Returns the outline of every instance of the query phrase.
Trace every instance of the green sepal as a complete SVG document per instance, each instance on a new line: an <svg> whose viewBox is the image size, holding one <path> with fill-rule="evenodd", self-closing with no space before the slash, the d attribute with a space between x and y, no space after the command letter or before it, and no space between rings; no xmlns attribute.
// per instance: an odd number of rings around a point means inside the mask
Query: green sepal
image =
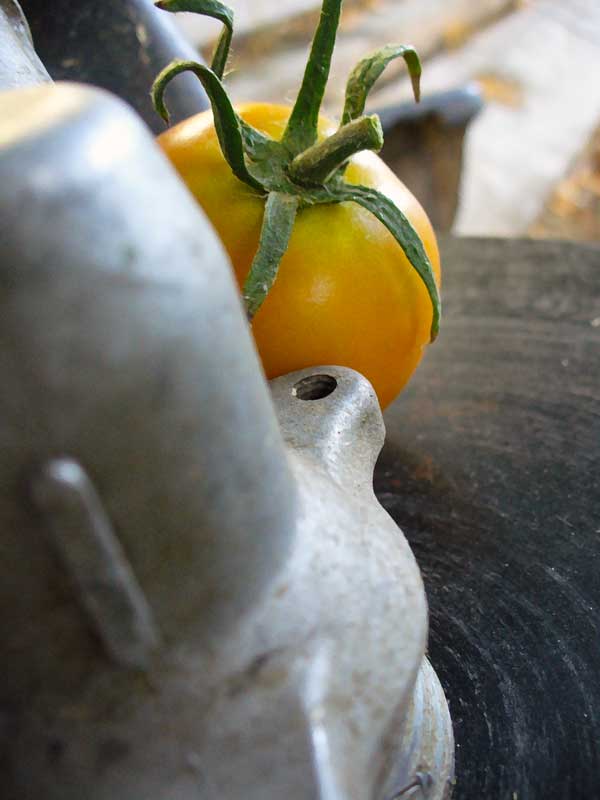
<svg viewBox="0 0 600 800"><path fill-rule="evenodd" d="M319 113L329 75L331 60L340 19L342 0L323 0L319 23L313 39L310 55L306 66L301 87L281 141L294 156L316 143Z"/></svg>
<svg viewBox="0 0 600 800"><path fill-rule="evenodd" d="M269 137L254 128L250 125L238 115L238 120L245 150L248 156L253 159L259 160L271 155L269 149L273 144L277 144Z"/></svg>
<svg viewBox="0 0 600 800"><path fill-rule="evenodd" d="M204 65L191 61L180 61L176 60L163 69L154 81L151 93L154 106L158 114L168 123L169 114L164 102L164 92L169 82L179 74L189 71L195 74L201 82L209 98L212 107L215 129L223 155L235 176L240 180L263 193L265 187L249 172L244 155L244 149L240 121L221 82L212 70Z"/></svg>
<svg viewBox="0 0 600 800"><path fill-rule="evenodd" d="M416 102L419 102L420 94L421 63L417 54L413 47L402 45L387 45L361 60L352 71L347 82L344 107L341 124L344 125L363 114L368 95L373 86L390 62L400 57L404 59L409 72Z"/></svg>
<svg viewBox="0 0 600 800"><path fill-rule="evenodd" d="M253 318L265 299L276 278L280 263L287 249L299 204L299 197L273 191L269 194L266 202L258 249L243 287L243 296L249 320Z"/></svg>
<svg viewBox="0 0 600 800"><path fill-rule="evenodd" d="M211 68L218 78L222 80L229 54L233 33L234 11L217 0L159 0L155 4L157 8L173 13L182 11L196 13L215 18L223 24L224 28L213 54L211 62Z"/></svg>
<svg viewBox="0 0 600 800"><path fill-rule="evenodd" d="M437 338L441 315L441 302L431 263L419 236L406 216L389 198L376 190L368 187L337 181L334 185L330 184L326 188L307 193L306 199L310 198L314 204L327 204L345 202L354 202L362 206L373 214L387 229L394 237L404 252L411 265L416 271L425 285L431 301L433 314L430 336L432 342Z"/></svg>
<svg viewBox="0 0 600 800"><path fill-rule="evenodd" d="M380 151L384 143L382 127L378 115L362 117L342 126L333 134L322 141L315 144L294 158L288 168L287 173L297 184L309 186L324 186L336 172L342 170L348 159L353 155L364 150Z"/></svg>

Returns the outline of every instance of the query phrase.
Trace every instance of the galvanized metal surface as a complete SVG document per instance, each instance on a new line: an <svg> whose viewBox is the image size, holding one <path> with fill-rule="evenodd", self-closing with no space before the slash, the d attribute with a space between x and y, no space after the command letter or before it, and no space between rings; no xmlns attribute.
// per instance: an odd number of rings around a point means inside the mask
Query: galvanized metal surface
<svg viewBox="0 0 600 800"><path fill-rule="evenodd" d="M50 81L49 75L33 48L29 27L17 0L0 0L0 91Z"/></svg>
<svg viewBox="0 0 600 800"><path fill-rule="evenodd" d="M9 500L26 471L60 455L76 457L98 486L104 505L155 611L159 628L201 623L209 615L215 634L235 621L284 556L293 539L295 493L269 397L243 318L226 257L214 233L142 125L124 104L103 93L76 86L58 85L3 94L0 181L2 192L2 374L2 509L5 549L3 601L9 605L18 594L21 602L0 624L9 654L7 692L20 692L55 673L69 690L74 679L56 647L62 642L57 632L79 620L45 580L50 555L36 538L26 543L31 524ZM21 667L22 648L36 654L26 671ZM232 593L228 580L232 570L244 578Z"/></svg>
<svg viewBox="0 0 600 800"><path fill-rule="evenodd" d="M428 799L445 797L452 768L452 734L443 694L424 658L428 615L420 574L406 541L372 494L372 472L385 433L374 392L362 376L331 366L274 380L271 398L261 374L227 260L214 234L138 119L124 105L102 92L59 84L0 95L0 189L3 214L0 220L0 373L4 376L0 405L0 637L5 678L0 687L5 798L59 800L189 800L200 797L233 800L383 800L422 774Z"/></svg>
<svg viewBox="0 0 600 800"><path fill-rule="evenodd" d="M150 96L150 87L158 72L174 59L199 60L200 56L177 29L172 15L155 8L153 0L103 0L96 2L76 0L20 0L30 25L36 50L53 79L59 81L77 81L109 90L128 102L155 133L164 131L164 122L154 110ZM173 121L180 121L209 107L208 100L200 83L194 75L184 74L168 86L165 99Z"/></svg>
<svg viewBox="0 0 600 800"><path fill-rule="evenodd" d="M81 606L112 660L124 667L147 668L152 653L159 645L159 637L151 610L92 483L85 471L73 458L50 458L30 481L32 499L46 519L53 546L79 598Z"/></svg>

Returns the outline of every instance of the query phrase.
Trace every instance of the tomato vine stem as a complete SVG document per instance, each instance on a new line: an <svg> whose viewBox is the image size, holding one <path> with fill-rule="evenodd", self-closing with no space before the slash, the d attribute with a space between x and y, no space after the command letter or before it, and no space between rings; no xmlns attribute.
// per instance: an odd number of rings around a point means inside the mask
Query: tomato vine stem
<svg viewBox="0 0 600 800"><path fill-rule="evenodd" d="M317 29L314 36L302 83L285 131L282 138L282 142L294 156L313 145L317 139L317 129L319 113L327 82L341 13L342 0L324 0Z"/></svg>
<svg viewBox="0 0 600 800"><path fill-rule="evenodd" d="M220 21L224 27L213 54L211 62L211 70L222 80L229 54L233 33L234 15L233 10L217 0L158 0L155 5L159 9L171 12L171 13L185 11L212 17Z"/></svg>
<svg viewBox="0 0 600 800"><path fill-rule="evenodd" d="M294 158L289 167L288 173L292 180L303 185L324 185L333 173L353 155L364 150L379 151L383 145L383 132L378 115L372 115L355 120L341 127L332 135L320 142L313 145Z"/></svg>
<svg viewBox="0 0 600 800"><path fill-rule="evenodd" d="M351 72L347 84L345 94L345 103L341 122L342 126L362 115L364 110L369 92L390 62L400 57L404 59L410 75L415 101L420 102L420 89L421 65L418 55L412 46L406 45L388 44L361 60Z"/></svg>
<svg viewBox="0 0 600 800"><path fill-rule="evenodd" d="M155 109L168 124L169 115L164 102L164 92L169 81L182 72L191 71L199 78L211 102L215 127L222 152L233 173L241 180L259 191L264 191L262 184L250 174L245 161L244 144L239 119L232 106L226 92L217 75L205 65L190 61L173 61L155 79L152 89L152 97Z"/></svg>
<svg viewBox="0 0 600 800"><path fill-rule="evenodd" d="M261 306L275 280L281 260L287 249L299 203L299 197L273 191L269 194L266 202L258 249L243 287L243 298L246 305L247 314L250 322Z"/></svg>

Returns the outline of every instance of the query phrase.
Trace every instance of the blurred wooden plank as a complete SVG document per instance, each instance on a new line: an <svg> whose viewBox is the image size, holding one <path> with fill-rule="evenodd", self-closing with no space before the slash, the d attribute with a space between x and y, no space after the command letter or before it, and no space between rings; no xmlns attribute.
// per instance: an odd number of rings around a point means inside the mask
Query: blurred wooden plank
<svg viewBox="0 0 600 800"><path fill-rule="evenodd" d="M573 240L600 241L600 127L595 130L587 145L568 174L553 191L537 220L530 227L528 232L531 237L568 239Z"/></svg>
<svg viewBox="0 0 600 800"><path fill-rule="evenodd" d="M474 4L473 0L347 0L324 111L334 116L340 112L347 73L361 56L388 41L413 41L424 59L423 95L463 86L476 79L487 98L487 107L468 134L456 232L473 234L518 235L534 229L545 203L579 154L600 119L600 39L600 0L483 0ZM249 99L292 103L303 71L308 47L321 4L312 0L282 0L270 10L265 0L232 0L239 8L239 20L228 82L233 98L238 102ZM388 71L371 97L370 109L410 99L410 86L399 63ZM581 202L580 190L566 182L552 204ZM581 214L580 224L592 232L597 209L588 192L589 208ZM549 210L545 222L562 230L558 217L551 223ZM270 22L256 29L256 22L268 18Z"/></svg>
<svg viewBox="0 0 600 800"><path fill-rule="evenodd" d="M433 0L346 0L329 85L324 104L325 112L336 115L340 111L347 76L358 60L368 53L389 42L411 42L425 58L444 49L458 45L475 30L496 20L519 4L519 0ZM281 19L235 38L228 84L232 96L236 102L253 99L277 102L290 102L294 97L304 69L309 43L316 25L321 4L317 2L312 9ZM392 64L381 79L381 86L393 84L404 71L403 64Z"/></svg>
<svg viewBox="0 0 600 800"><path fill-rule="evenodd" d="M457 208L462 167L463 144L465 133L472 120L481 110L481 96L475 84L461 88L425 97L419 105L409 102L395 105L379 111L385 135L385 143L380 155L419 200L437 231L449 231L453 224Z"/></svg>
<svg viewBox="0 0 600 800"><path fill-rule="evenodd" d="M455 231L461 234L514 236L525 233L540 214L546 200L583 148L600 120L600 2L596 0L537 0L476 35L460 51L439 55L427 63L423 78L423 93L439 91L477 79L488 92L486 107L467 133L461 201ZM372 98L377 105L397 102L410 96L410 86L406 80Z"/></svg>
<svg viewBox="0 0 600 800"><path fill-rule="evenodd" d="M276 2L269 0L227 0L226 4L234 10L236 38L253 30L272 23L278 24L290 18L307 11L313 10L319 6L318 0L280 0ZM176 15L177 22L193 44L199 47L204 47L209 45L219 33L219 24L208 19L189 13Z"/></svg>

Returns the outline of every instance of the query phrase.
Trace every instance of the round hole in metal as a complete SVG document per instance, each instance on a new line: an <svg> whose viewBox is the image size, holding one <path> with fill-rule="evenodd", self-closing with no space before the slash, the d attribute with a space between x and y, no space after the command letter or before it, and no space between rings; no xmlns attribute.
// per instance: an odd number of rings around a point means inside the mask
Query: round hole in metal
<svg viewBox="0 0 600 800"><path fill-rule="evenodd" d="M292 394L299 399L305 401L322 399L333 393L337 386L337 382L335 378L329 375L323 374L316 374L304 378L296 383L293 388Z"/></svg>

